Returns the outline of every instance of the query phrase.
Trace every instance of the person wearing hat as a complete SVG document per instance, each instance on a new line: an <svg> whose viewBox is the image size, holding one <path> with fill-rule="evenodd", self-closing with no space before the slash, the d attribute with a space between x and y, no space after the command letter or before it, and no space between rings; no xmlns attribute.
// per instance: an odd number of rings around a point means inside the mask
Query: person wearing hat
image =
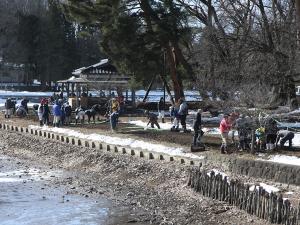
<svg viewBox="0 0 300 225"><path fill-rule="evenodd" d="M222 140L222 144L220 150L221 150L221 154L223 154L227 153L227 148L229 139L228 134L231 128L231 125L229 121L229 114L225 114L221 122L220 123L220 131Z"/></svg>

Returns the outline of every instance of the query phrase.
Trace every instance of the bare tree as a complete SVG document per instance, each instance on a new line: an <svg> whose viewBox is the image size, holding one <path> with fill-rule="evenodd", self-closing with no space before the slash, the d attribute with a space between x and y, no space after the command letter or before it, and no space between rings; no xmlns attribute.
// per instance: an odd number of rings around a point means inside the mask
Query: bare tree
<svg viewBox="0 0 300 225"><path fill-rule="evenodd" d="M199 24L198 29L200 32L198 42L194 46L195 54L192 58L200 64L199 77L200 81L197 83L203 83L200 88L209 87L210 91L214 91L219 95L228 93L232 93L250 91L264 91L260 94L269 97L268 101L272 106L285 105L289 105L293 108L297 107L294 88L296 36L295 33L295 6L293 1L285 0L275 0L271 1L255 0L240 1L230 0L223 0L214 2L207 0L177 0ZM253 85L249 85L249 90L245 89L247 83L259 85L260 89L252 90ZM253 102L257 101L254 97Z"/></svg>

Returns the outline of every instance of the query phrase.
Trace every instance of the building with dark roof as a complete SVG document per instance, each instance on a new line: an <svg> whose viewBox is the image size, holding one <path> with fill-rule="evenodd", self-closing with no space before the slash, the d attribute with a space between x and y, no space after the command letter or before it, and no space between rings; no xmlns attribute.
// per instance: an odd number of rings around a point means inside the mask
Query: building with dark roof
<svg viewBox="0 0 300 225"><path fill-rule="evenodd" d="M127 85L130 78L127 76L120 74L117 70L115 66L110 63L108 59L102 59L100 62L86 67L84 67L74 70L73 75L82 78L92 81L98 84L99 85L103 84L108 85L112 86L111 87L121 85Z"/></svg>

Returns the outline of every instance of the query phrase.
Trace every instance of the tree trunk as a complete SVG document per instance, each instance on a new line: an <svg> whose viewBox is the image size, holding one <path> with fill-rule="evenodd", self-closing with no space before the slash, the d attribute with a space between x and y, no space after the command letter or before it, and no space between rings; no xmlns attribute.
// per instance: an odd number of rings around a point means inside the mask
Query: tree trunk
<svg viewBox="0 0 300 225"><path fill-rule="evenodd" d="M142 102L146 102L147 98L149 93L156 78L156 76L153 76L153 77L148 87Z"/></svg>
<svg viewBox="0 0 300 225"><path fill-rule="evenodd" d="M292 111L293 110L299 107L296 99L295 84L293 77L292 70L289 66L289 58L286 56L282 54L275 53L274 56L275 61L277 65L277 71L278 71L273 80L275 81L272 86L272 95L270 103L272 107L282 106L286 105L290 107Z"/></svg>
<svg viewBox="0 0 300 225"><path fill-rule="evenodd" d="M176 60L175 55L171 46L169 46L166 48L167 54L167 59L169 63L170 69L170 75L173 83L173 87L175 100L176 101L182 97L184 97L184 94L182 81L180 75L177 73L176 68Z"/></svg>
<svg viewBox="0 0 300 225"><path fill-rule="evenodd" d="M162 47L165 47L167 55L167 61L170 67L170 74L173 84L173 89L176 102L179 98L184 97L183 87L182 80L176 69L177 61L176 63L175 50L176 50L179 57L179 60L188 72L191 68L184 59L184 58L180 50L179 51L178 43L174 41L174 37L171 37L167 39L169 40L163 39L160 40ZM151 6L148 0L141 0L140 3L141 8L144 12L144 17L150 31L153 32L152 25L153 25L152 20L158 27L162 26L162 23L159 17L151 7ZM190 75L193 76L192 72ZM172 43L173 40L173 45Z"/></svg>
<svg viewBox="0 0 300 225"><path fill-rule="evenodd" d="M170 100L173 106L175 104L174 100L171 94L171 91L167 82L164 76L162 75L160 75L160 77L165 87L170 98Z"/></svg>
<svg viewBox="0 0 300 225"><path fill-rule="evenodd" d="M273 84L271 93L272 95L270 103L271 107L275 107L287 105L292 109L290 110L294 110L298 108L298 104L296 98L295 88L295 84L293 79L292 76L288 76L283 74L282 75L279 80L281 82L277 84Z"/></svg>

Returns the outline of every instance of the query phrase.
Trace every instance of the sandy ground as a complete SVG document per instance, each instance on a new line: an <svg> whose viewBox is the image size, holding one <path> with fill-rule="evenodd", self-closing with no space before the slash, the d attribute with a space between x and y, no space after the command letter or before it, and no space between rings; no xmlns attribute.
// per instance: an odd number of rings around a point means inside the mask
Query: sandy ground
<svg viewBox="0 0 300 225"><path fill-rule="evenodd" d="M102 195L112 200L117 204L123 205L131 207L134 213L134 219L127 223L132 223L140 221L152 224L236 224L268 224L267 222L259 219L224 203L205 198L194 192L186 185L188 180L189 168L175 163L163 163L141 159L124 155L113 155L108 152L103 152L87 148L74 146L29 135L0 130L0 153L38 164L47 165L53 168L68 170L72 175L59 181L59 185L63 185L71 191L90 197ZM130 133L122 132L122 127L119 127L121 131L113 135L125 136L127 137L132 135L153 140L153 142L160 142L161 138L165 139L169 135L163 136L156 132L151 136L152 132L144 133ZM88 132L108 133L108 124L104 124L98 125L88 125L83 128L77 128L84 132ZM170 135L169 139L164 141L174 140L175 143L180 142L184 146L188 147L191 139L191 134L176 134L175 137ZM33 121L14 119L6 122L9 123L17 123L20 125L32 124ZM179 135L183 140L179 141L176 135Z"/></svg>

